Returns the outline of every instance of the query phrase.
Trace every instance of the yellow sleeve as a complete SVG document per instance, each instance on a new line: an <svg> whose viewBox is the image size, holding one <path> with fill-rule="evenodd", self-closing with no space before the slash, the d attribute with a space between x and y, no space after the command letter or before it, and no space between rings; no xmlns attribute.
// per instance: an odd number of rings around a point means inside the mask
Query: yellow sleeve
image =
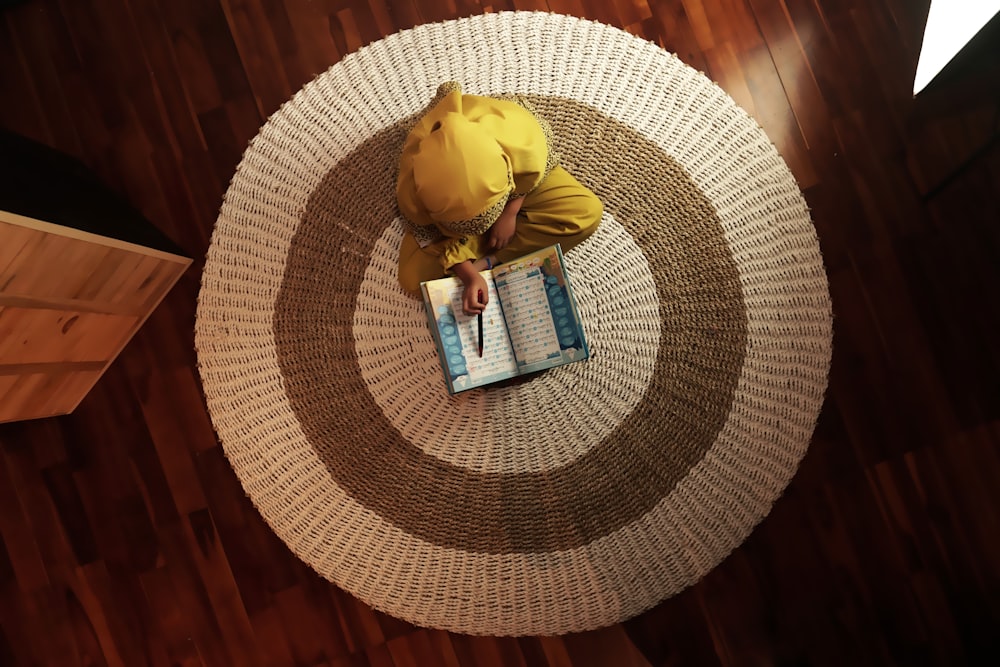
<svg viewBox="0 0 1000 667"><path fill-rule="evenodd" d="M447 239L441 242L441 251L440 260L442 268L446 273L451 273L451 267L468 260L474 261L479 258L479 246L478 237L465 237L458 239Z"/></svg>

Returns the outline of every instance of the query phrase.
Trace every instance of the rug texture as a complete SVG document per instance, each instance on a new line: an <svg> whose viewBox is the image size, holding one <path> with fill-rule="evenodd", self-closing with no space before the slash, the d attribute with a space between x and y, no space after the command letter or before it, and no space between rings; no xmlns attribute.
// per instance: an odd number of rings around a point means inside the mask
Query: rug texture
<svg viewBox="0 0 1000 667"><path fill-rule="evenodd" d="M312 81L270 118L248 148L224 199L206 261L196 320L196 347L210 413L230 463L261 515L294 553L325 577L377 609L423 626L488 635L556 634L597 628L632 617L699 580L745 539L783 491L806 451L823 398L831 354L831 312L826 277L809 211L787 167L760 127L715 84L660 48L607 25L547 13L509 12L417 27L388 37L352 54ZM476 94L522 93L552 122L563 166L602 198L606 212L598 233L567 256L593 358L507 386L448 396L422 306L397 287L396 264L402 229L394 199L396 160L407 129L445 80Z"/></svg>

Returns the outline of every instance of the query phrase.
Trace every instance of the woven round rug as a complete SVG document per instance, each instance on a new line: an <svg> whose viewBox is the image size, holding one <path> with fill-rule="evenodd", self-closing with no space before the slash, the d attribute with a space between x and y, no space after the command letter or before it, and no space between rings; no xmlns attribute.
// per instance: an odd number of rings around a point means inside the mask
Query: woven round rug
<svg viewBox="0 0 1000 667"><path fill-rule="evenodd" d="M603 24L548 13L506 12L422 26L397 33L348 56L308 84L269 119L246 151L225 197L206 259L196 321L196 347L209 410L228 459L259 513L295 554L322 575L375 608L422 626L489 635L556 634L597 628L630 618L699 580L744 540L781 495L806 451L825 392L831 352L831 310L825 272L807 206L789 170L761 128L712 81L655 45ZM396 162L406 131L443 82L453 79L472 94L524 94L552 124L562 164L605 202L600 231L566 255L593 358L500 386L448 396L422 303L404 295L395 278L402 227L394 201Z"/></svg>

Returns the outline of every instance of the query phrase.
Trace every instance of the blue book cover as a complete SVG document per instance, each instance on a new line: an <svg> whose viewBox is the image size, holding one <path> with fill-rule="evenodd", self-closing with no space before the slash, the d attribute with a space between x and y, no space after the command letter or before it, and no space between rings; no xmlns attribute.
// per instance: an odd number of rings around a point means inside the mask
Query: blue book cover
<svg viewBox="0 0 1000 667"><path fill-rule="evenodd" d="M560 246L554 245L502 264L482 273L489 289L488 305L483 314L483 355L478 354L478 316L465 314L462 309L463 284L456 276L425 282L421 285L430 328L435 341L448 390L451 394L587 359L590 354Z"/></svg>

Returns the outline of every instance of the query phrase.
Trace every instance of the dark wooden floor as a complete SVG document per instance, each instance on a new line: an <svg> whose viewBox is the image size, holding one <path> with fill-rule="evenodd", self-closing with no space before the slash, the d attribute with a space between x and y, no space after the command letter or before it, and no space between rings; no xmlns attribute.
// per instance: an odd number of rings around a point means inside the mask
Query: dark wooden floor
<svg viewBox="0 0 1000 667"><path fill-rule="evenodd" d="M910 93L929 0L497 0L492 5L466 0L32 0L0 12L0 125L77 156L197 261L74 416L0 426L0 665L480 665L1000 665L1000 272L1000 159L996 145L947 178L997 130L997 75L974 64L915 101ZM202 399L193 350L193 324L200 269L224 190L243 150L266 118L307 81L352 50L400 29L475 12L541 8L598 19L652 40L708 74L759 120L787 160L811 205L827 264L835 310L835 350L829 393L810 451L784 497L746 543L702 582L633 620L604 630L558 638L475 638L416 628L379 614L317 577L273 536L247 501L214 436Z"/></svg>

